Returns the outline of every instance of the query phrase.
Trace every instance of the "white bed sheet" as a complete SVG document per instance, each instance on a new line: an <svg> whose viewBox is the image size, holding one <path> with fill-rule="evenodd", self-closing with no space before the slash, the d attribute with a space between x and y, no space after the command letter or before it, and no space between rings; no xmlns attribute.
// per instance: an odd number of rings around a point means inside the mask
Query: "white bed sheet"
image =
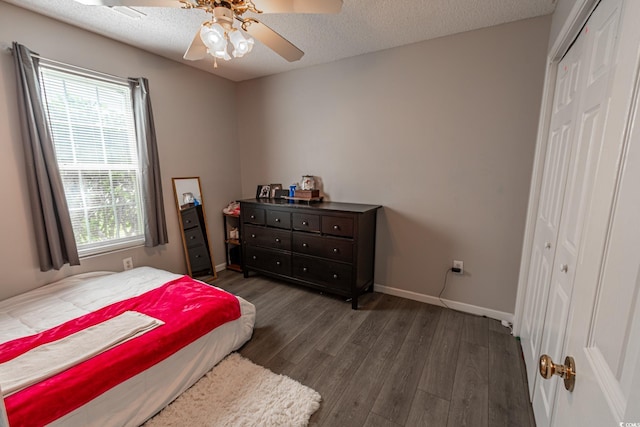
<svg viewBox="0 0 640 427"><path fill-rule="evenodd" d="M52 423L57 426L136 426L141 424L169 403L194 383L228 354L242 346L251 337L255 320L255 306L239 297L241 317L218 327L166 359L104 393L86 404ZM126 272L118 273L103 272L74 276L21 295L0 302L0 342L43 331L115 302L144 293L180 276L172 273L147 267L141 267ZM86 290L88 286L93 290L89 295Z"/></svg>

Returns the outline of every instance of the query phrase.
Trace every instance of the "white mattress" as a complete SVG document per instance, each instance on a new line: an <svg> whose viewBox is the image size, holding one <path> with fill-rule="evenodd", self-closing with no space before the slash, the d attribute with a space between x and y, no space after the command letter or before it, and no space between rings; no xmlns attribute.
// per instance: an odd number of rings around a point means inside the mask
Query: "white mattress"
<svg viewBox="0 0 640 427"><path fill-rule="evenodd" d="M224 324L185 347L170 357L111 389L79 408L56 421L52 425L69 426L138 426L173 400L227 355L241 346L251 337L255 320L255 306L238 296L242 317ZM73 276L24 294L0 302L0 343L46 330L115 302L142 294L180 276L172 273L147 267L142 267L120 273L98 272Z"/></svg>

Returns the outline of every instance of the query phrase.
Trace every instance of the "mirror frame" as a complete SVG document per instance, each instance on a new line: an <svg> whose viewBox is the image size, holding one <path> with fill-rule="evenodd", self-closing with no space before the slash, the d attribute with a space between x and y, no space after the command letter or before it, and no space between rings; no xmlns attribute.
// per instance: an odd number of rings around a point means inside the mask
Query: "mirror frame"
<svg viewBox="0 0 640 427"><path fill-rule="evenodd" d="M202 211L204 224L204 232L206 236L212 271L212 275L203 277L212 277L212 280L218 279L212 249L212 244L209 233L206 214L200 181L200 177L172 177L172 184L176 206L176 210L178 217L186 265L189 276L193 277L187 246L182 219L181 211L182 201L182 195L187 192L192 193L195 199L197 199L202 207Z"/></svg>

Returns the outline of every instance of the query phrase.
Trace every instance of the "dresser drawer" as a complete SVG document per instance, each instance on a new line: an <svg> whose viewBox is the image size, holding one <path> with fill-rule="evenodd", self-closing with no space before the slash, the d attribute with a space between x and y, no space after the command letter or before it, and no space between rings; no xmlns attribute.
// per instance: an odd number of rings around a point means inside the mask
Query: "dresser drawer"
<svg viewBox="0 0 640 427"><path fill-rule="evenodd" d="M188 229L197 226L199 223L198 217L196 209L190 208L181 212L183 229Z"/></svg>
<svg viewBox="0 0 640 427"><path fill-rule="evenodd" d="M248 206L244 206L242 214L244 222L249 223L261 225L265 224L265 210L261 208L255 208Z"/></svg>
<svg viewBox="0 0 640 427"><path fill-rule="evenodd" d="M307 281L331 288L343 291L349 291L352 280L352 267L349 265L316 258L312 258L293 254L293 275L295 278Z"/></svg>
<svg viewBox="0 0 640 427"><path fill-rule="evenodd" d="M198 245L205 245L204 236L202 230L199 226L197 226L189 229L186 229L184 233L185 237L185 240L187 247L192 247Z"/></svg>
<svg viewBox="0 0 640 427"><path fill-rule="evenodd" d="M321 223L321 230L323 234L327 234L331 235L347 237L353 237L353 232L354 228L353 223L353 218L349 217L323 216Z"/></svg>
<svg viewBox="0 0 640 427"><path fill-rule="evenodd" d="M249 225L245 225L243 235L245 241L247 245L264 247L290 251L291 249L291 233L288 231L282 231Z"/></svg>
<svg viewBox="0 0 640 427"><path fill-rule="evenodd" d="M245 262L247 266L277 274L289 276L291 275L291 253L279 252L266 249L247 246L246 249L246 253Z"/></svg>
<svg viewBox="0 0 640 427"><path fill-rule="evenodd" d="M326 237L322 237L306 233L295 232L293 235L292 250L297 253L316 256L340 261L349 262L353 261L353 242L348 240Z"/></svg>
<svg viewBox="0 0 640 427"><path fill-rule="evenodd" d="M301 213L292 213L292 229L297 230L311 232L320 232L320 216L311 214Z"/></svg>
<svg viewBox="0 0 640 427"><path fill-rule="evenodd" d="M191 268L191 271L194 272L205 270L209 270L211 267L211 263L209 257L209 253L205 245L200 245L189 248L188 255Z"/></svg>
<svg viewBox="0 0 640 427"><path fill-rule="evenodd" d="M291 215L289 212L285 212L276 210L266 210L266 223L268 226L286 229L291 229Z"/></svg>

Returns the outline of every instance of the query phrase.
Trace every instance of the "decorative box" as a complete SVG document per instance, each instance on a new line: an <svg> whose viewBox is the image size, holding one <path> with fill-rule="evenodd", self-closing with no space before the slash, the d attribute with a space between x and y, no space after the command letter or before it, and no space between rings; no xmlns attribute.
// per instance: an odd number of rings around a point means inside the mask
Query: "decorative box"
<svg viewBox="0 0 640 427"><path fill-rule="evenodd" d="M295 197L298 198L309 198L307 199L315 198L319 197L319 190L302 190L296 189L295 192Z"/></svg>

